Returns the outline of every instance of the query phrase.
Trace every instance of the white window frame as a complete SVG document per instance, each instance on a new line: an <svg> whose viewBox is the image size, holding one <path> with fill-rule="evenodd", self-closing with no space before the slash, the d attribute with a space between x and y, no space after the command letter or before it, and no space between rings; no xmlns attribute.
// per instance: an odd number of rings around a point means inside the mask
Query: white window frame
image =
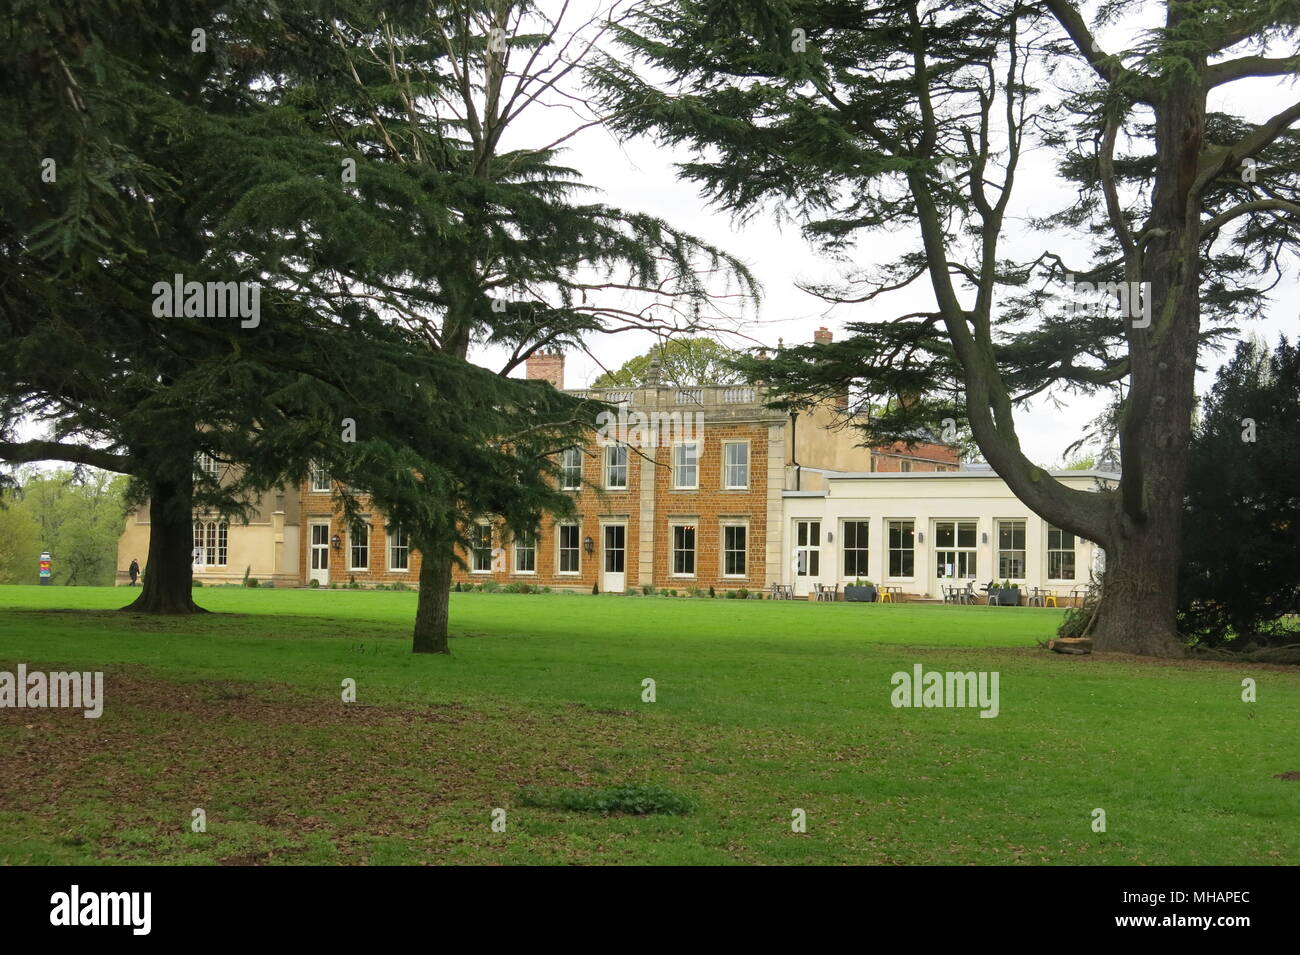
<svg viewBox="0 0 1300 955"><path fill-rule="evenodd" d="M368 522L363 521L359 524L347 527L348 543L349 571L370 571L369 563L371 551L370 541L373 535L373 529ZM362 565L355 564L356 540L356 532L359 527L365 531L365 544L364 544L366 563Z"/></svg>
<svg viewBox="0 0 1300 955"><path fill-rule="evenodd" d="M580 576L582 567L582 540L581 527L578 523L565 523L556 524L556 576ZM564 550L571 550L577 555L577 569L571 570L564 570L562 557ZM563 543L564 530L573 528L575 536L575 542L573 548L564 548Z"/></svg>
<svg viewBox="0 0 1300 955"><path fill-rule="evenodd" d="M722 446L722 487L727 490L748 490L751 485L751 477L752 455L749 441L723 441ZM744 447L745 451L744 474L745 480L743 484L732 483L731 476L732 465L729 460L729 449L737 446Z"/></svg>
<svg viewBox="0 0 1300 955"><path fill-rule="evenodd" d="M669 522L669 546L670 576L677 579L692 579L696 577L698 572L699 550L699 522L690 520L677 520ZM679 529L684 530L689 529L691 533L691 546L689 550L691 557L691 570L687 572L678 572L676 568L679 549L677 545L677 533ZM686 549L681 549L680 553L686 553Z"/></svg>
<svg viewBox="0 0 1300 955"><path fill-rule="evenodd" d="M532 576L536 575L537 571L538 543L538 534L536 530L525 530L516 533L512 539L512 574ZM520 569L519 560L521 553L531 553L532 569ZM522 545L519 538L526 535L531 536L531 543Z"/></svg>
<svg viewBox="0 0 1300 955"><path fill-rule="evenodd" d="M330 477L326 469L313 465L309 477L309 483L310 491L317 493L328 493L332 489Z"/></svg>
<svg viewBox="0 0 1300 955"><path fill-rule="evenodd" d="M622 444L611 444L606 446L603 463L604 476L604 485L607 490L628 490L630 486L630 456L627 446ZM611 482L611 475L614 469L621 467L623 472L623 484L615 484ZM619 457L621 452L622 465L613 462Z"/></svg>
<svg viewBox="0 0 1300 955"><path fill-rule="evenodd" d="M564 490L577 490L581 489L583 454L582 449L578 447L572 447L564 450L561 454L561 465L560 488ZM576 481L570 484L570 473L575 469L577 473ZM576 463L570 459L576 457Z"/></svg>
<svg viewBox="0 0 1300 955"><path fill-rule="evenodd" d="M995 520L994 535L994 567L996 571L995 576L997 580L1008 580L1022 582L1028 580L1028 521L1023 518L1003 518ZM1018 549L1014 547L1003 549L1001 542L1001 531L1004 524L1013 525L1019 523L1022 527L1022 538L1025 546ZM1005 553L1011 554L1020 553L1023 573L1019 576L1007 574L1002 574L1002 556Z"/></svg>
<svg viewBox="0 0 1300 955"><path fill-rule="evenodd" d="M904 581L916 581L917 542L916 518L893 518L885 520L885 531L883 543L885 562L882 568L884 579ZM901 574L896 576L891 573L891 557L894 550L900 553L911 552L913 568L911 575ZM904 547L894 548L891 543L891 531L894 524L905 525L910 524L912 531L912 546L908 548Z"/></svg>
<svg viewBox="0 0 1300 955"><path fill-rule="evenodd" d="M977 519L967 518L944 518L932 520L931 531L934 538L931 550L932 559L931 564L936 579L951 581L972 581L978 579L979 555L979 523ZM952 574L940 574L937 560L940 553L951 553L954 557ZM951 523L953 530L953 544L949 546L941 545L939 539L938 526ZM960 544L963 525L974 525L972 542L969 546ZM958 573L962 562L973 568L969 574Z"/></svg>
<svg viewBox="0 0 1300 955"><path fill-rule="evenodd" d="M748 579L749 553L749 521L723 521L720 525L720 564L721 576L725 579ZM727 532L732 529L739 529L743 531L745 536L745 543L744 548L738 551L727 547ZM727 556L729 552L743 554L744 564L744 573L737 574L727 572Z"/></svg>
<svg viewBox="0 0 1300 955"><path fill-rule="evenodd" d="M398 526L389 526L387 530L387 568L390 573L408 573L410 569L410 536ZM400 567L394 565L393 556L397 550L403 551L405 564ZM401 538L405 538L405 544L400 544Z"/></svg>
<svg viewBox="0 0 1300 955"><path fill-rule="evenodd" d="M470 573L489 575L493 573L492 565L493 561L493 536L491 523L486 521L480 521L475 523L470 544ZM478 554L485 549L487 556L487 568L482 569L477 566ZM484 549L478 545L476 539L481 533L483 529L487 529L487 545Z"/></svg>
<svg viewBox="0 0 1300 955"><path fill-rule="evenodd" d="M205 520L196 518L194 522L194 546L202 551L202 567L225 567L228 562L228 522L216 520Z"/></svg>
<svg viewBox="0 0 1300 955"><path fill-rule="evenodd" d="M675 442L673 446L673 486L675 490L698 490L701 452L701 442L697 440ZM685 464L683 457L686 448L692 448L694 452L693 462ZM683 475L688 469L693 479L689 483L683 483Z"/></svg>
<svg viewBox="0 0 1300 955"><path fill-rule="evenodd" d="M871 522L869 518L842 518L840 525L840 569L843 579L869 579L870 575L868 571L850 573L845 565L847 555L851 552L864 552L869 567L870 553ZM850 547L846 529L849 524L858 525L865 525L866 543L855 542L855 546Z"/></svg>
<svg viewBox="0 0 1300 955"><path fill-rule="evenodd" d="M218 480L222 469L222 464L210 454L206 452L197 452L195 460L195 468L215 481Z"/></svg>
<svg viewBox="0 0 1300 955"><path fill-rule="evenodd" d="M1079 536L1050 524L1046 524L1046 546L1045 550L1047 562L1046 572L1047 580L1055 582L1078 582L1079 563L1078 548ZM1052 555L1071 553L1074 559L1074 577L1051 577L1052 563ZM1069 535L1074 542L1072 547L1068 548L1061 547L1053 548L1051 544L1051 536L1053 531L1065 535Z"/></svg>

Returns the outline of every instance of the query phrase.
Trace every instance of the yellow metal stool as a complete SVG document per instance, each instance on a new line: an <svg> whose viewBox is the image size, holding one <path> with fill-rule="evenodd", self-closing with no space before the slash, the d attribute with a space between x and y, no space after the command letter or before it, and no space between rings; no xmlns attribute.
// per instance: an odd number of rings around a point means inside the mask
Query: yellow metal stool
<svg viewBox="0 0 1300 955"><path fill-rule="evenodd" d="M1045 595L1044 606L1048 605L1059 608L1056 595L1053 593L1049 593Z"/></svg>
<svg viewBox="0 0 1300 955"><path fill-rule="evenodd" d="M879 602L893 602L893 595L891 591L881 589Z"/></svg>

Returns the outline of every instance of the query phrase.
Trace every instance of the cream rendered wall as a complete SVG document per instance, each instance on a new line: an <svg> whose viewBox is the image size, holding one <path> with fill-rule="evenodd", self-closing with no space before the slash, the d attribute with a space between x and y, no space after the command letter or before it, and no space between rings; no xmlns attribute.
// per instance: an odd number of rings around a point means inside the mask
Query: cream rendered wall
<svg viewBox="0 0 1300 955"><path fill-rule="evenodd" d="M228 521L226 565L195 568L194 577L208 584L241 582L247 568L251 576L264 580L274 580L279 586L296 586L300 584L299 559L298 495L295 488L288 491L270 492L259 500L247 526L237 520ZM148 504L128 516L118 543L117 585L129 585L128 567L133 557L139 560L142 570L146 568L150 533Z"/></svg>
<svg viewBox="0 0 1300 955"><path fill-rule="evenodd" d="M934 521L947 519L976 520L976 589L996 577L997 520L1017 519L1026 521L1026 576L1021 586L1050 588L1065 596L1073 587L1086 585L1098 548L1094 543L1075 537L1075 580L1047 580L1047 523L1022 504L999 477L987 472L950 472L938 474L908 474L878 473L836 477L827 475L827 492L785 493L785 537L792 541L796 519L820 519L820 575L815 578L795 576L792 559L785 562L782 582L795 584L797 594L812 591L812 582L845 584L840 549L843 540L842 521L869 520L868 578L875 583L901 586L906 594L941 597L935 574ZM914 519L916 533L926 538L915 543L915 574L909 578L887 577L887 524L890 519ZM1117 475L1088 472L1065 472L1052 475L1067 486L1083 490L1096 490L1095 477L1114 481Z"/></svg>
<svg viewBox="0 0 1300 955"><path fill-rule="evenodd" d="M117 586L129 585L128 569L133 558L137 560L143 570L146 563L149 541L149 516L147 506L129 514L126 519L124 531L119 538L117 551L116 578Z"/></svg>
<svg viewBox="0 0 1300 955"><path fill-rule="evenodd" d="M863 439L861 433L850 425L842 414L837 414L830 402L822 402L811 411L800 414L794 430L798 433L794 457L803 468L813 467L850 472L870 472L872 453L870 448L859 446ZM792 424L787 420L785 424L787 443ZM806 490L811 488L805 483L801 486ZM806 470L803 476L808 477Z"/></svg>

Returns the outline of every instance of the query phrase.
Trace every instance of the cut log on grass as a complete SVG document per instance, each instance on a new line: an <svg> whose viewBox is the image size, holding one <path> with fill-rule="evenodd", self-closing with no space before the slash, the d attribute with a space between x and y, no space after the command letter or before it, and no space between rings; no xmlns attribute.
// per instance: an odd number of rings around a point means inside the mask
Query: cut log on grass
<svg viewBox="0 0 1300 955"><path fill-rule="evenodd" d="M1090 654L1092 650L1092 639L1088 637L1066 637L1050 639L1047 643L1047 648L1057 653L1072 654Z"/></svg>

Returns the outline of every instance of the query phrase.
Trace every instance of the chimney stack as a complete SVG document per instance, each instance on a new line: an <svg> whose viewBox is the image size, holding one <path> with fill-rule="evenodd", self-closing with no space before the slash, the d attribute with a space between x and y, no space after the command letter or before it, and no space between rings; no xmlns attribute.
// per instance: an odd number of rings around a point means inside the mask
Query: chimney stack
<svg viewBox="0 0 1300 955"><path fill-rule="evenodd" d="M558 390L562 390L564 386L564 355L560 352L549 352L539 351L530 355L526 360L526 378L530 380L540 379L547 381Z"/></svg>
<svg viewBox="0 0 1300 955"><path fill-rule="evenodd" d="M813 340L815 345L825 345L833 342L833 333L824 326L822 326L814 332ZM844 392L835 396L834 401L834 407L839 410L846 411L849 407L849 396L847 392Z"/></svg>

